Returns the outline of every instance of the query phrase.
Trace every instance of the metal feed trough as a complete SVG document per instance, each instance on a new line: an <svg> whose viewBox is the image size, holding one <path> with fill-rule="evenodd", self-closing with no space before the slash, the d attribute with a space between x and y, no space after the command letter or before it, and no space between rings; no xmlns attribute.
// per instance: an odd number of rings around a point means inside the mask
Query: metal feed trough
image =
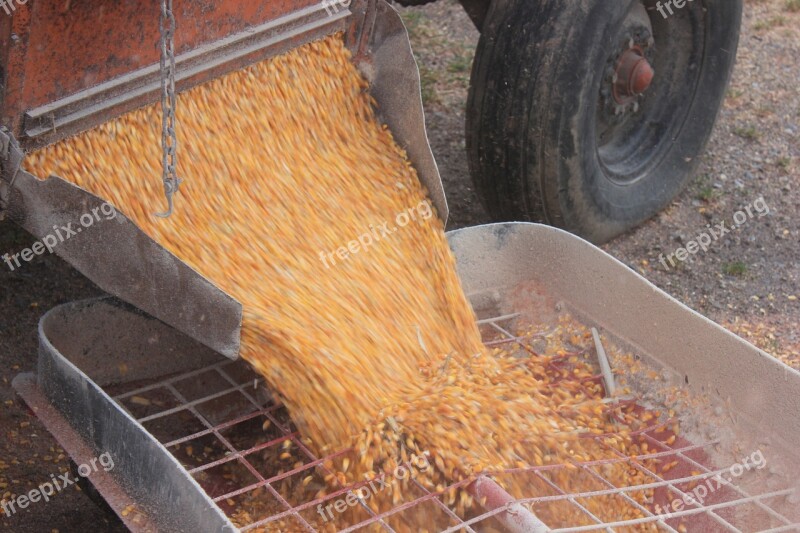
<svg viewBox="0 0 800 533"><path fill-rule="evenodd" d="M612 369L634 387L626 405L669 411L671 391L687 391L689 399L673 415L681 428L680 439L663 427L670 421L658 420L635 435L650 445L646 456L628 457L610 448L608 461L522 468L492 475L524 478L529 488L524 499L514 499L489 476L461 483L483 504L483 512L462 517L423 486L380 516L362 504L363 519L344 531L375 528L389 531L397 514L422 514L448 531L611 531L650 526L666 531L795 531L800 529L798 486L800 422L800 374L675 301L619 262L585 241L556 229L532 224L502 224L465 229L449 234L463 284L479 316L486 343L528 346L512 334L518 324L555 316L554 309L567 310L640 358L643 367L662 377L659 381L619 365ZM41 319L38 372L18 376L12 384L78 465L108 451L114 459L114 469L93 474L90 482L132 531L234 531L230 516L254 493L264 506L239 527L246 532L282 520L290 531L312 531L318 507L346 494L351 486L316 500L302 500L284 489L290 480L325 476L325 457L315 457L302 443L287 414L245 362L237 360L242 305L147 237L120 212L114 220L62 243L55 251L114 297L73 303L53 309ZM342 31L394 137L405 148L443 218L448 215L442 185L425 136L418 76L405 31L396 13L384 2L353 1L348 8L327 14L324 3L274 2L266 15L246 2L224 4L219 27L190 26L202 13L185 14L187 51L177 54L178 86L182 89L333 32ZM0 212L41 238L55 224L69 223L103 201L54 176L42 182L19 168L21 151L50 143L154 100L159 84L149 51L136 58L142 65L108 61L109 69L132 67L131 72L100 72L93 87L80 86L89 78L67 76L104 62L92 57L55 58L62 49L36 45L43 34L16 27L30 44L10 64L15 70L28 60L68 70L52 84L28 83L3 105L14 126L1 137ZM75 24L98 35L107 23L140 16L138 11L103 11L77 2ZM587 510L588 500L625 504L642 517L604 524ZM646 485L616 486L603 476L605 463L624 463L645 475ZM571 495L551 480L550 471L566 468L593 482L593 490ZM18 7L19 24L60 19L58 11L40 3ZM575 511L575 523L544 524L534 511L543 504ZM288 438L303 455L301 464L282 472L275 460ZM700 500L687 498L692 486L725 481ZM653 458L676 465L667 472L649 470ZM144 24L119 25L153 36L155 27ZM653 489L653 501L643 505L631 495ZM757 452L760 467L736 471ZM76 92L55 99L64 86ZM97 54L120 52L96 46ZM521 291L528 295L527 305L517 297ZM229 26L242 18L245 28Z"/></svg>
<svg viewBox="0 0 800 533"><path fill-rule="evenodd" d="M531 479L527 499L515 501L485 477L469 488L486 499L484 514L458 517L439 497L419 486L417 495L381 515L365 513L364 521L344 531L353 531L370 524L387 525L394 513L424 512L449 518L451 531L480 531L488 525L513 531L613 531L626 526L652 524L665 531L796 531L800 526L797 484L800 374L680 304L604 252L560 230L533 224L500 224L459 230L449 235L463 283L478 313L487 344L523 342L509 333L518 315L542 310L517 308L510 303L520 287L536 286L541 299L567 309L641 357L644 364L666 378L700 400L674 414L682 429L679 440L653 425L639 433L650 444L647 456L611 458L646 472L646 485L614 486L602 477L602 463L577 464L581 473L596 480L596 490L570 495L546 478L547 471L570 465L531 467L501 474ZM18 376L13 384L77 464L108 450L115 459L115 469L92 476L91 481L132 531L222 531L235 529L225 514L253 490L275 505L241 530L246 531L279 519L288 520L299 531L314 531L310 523L319 503L327 504L348 489L327 496L324 500L298 501L280 489L282 479L320 474L324 463L302 444L284 408L275 404L260 378L243 362L229 360L162 323L113 299L98 299L59 306L40 321L39 373ZM592 498L623 500L645 517L603 524L581 505ZM573 524L542 524L526 509L547 501L577 508L584 518ZM269 458L279 455L287 438L304 453L303 465L278 475ZM674 509L667 506L700 482L714 488L718 474L728 479L702 501ZM660 403L655 383L630 376L636 403L651 406ZM643 465L648 457L678 464L664 475ZM629 495L648 488L656 489L652 506L640 506ZM735 471L758 452L759 468ZM187 452L188 445L212 450L207 457ZM271 422L268 432L261 429L267 419ZM230 471L240 471L231 482Z"/></svg>

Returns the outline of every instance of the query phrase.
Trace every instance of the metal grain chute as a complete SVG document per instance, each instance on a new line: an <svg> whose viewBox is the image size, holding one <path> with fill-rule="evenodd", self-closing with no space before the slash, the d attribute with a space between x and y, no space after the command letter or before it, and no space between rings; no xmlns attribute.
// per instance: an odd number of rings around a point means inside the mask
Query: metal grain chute
<svg viewBox="0 0 800 533"><path fill-rule="evenodd" d="M3 110L7 129L0 137L2 176L0 180L0 217L8 217L40 239L102 205L103 200L53 175L44 181L20 168L23 153L68 137L157 100L160 95L159 70L154 55L128 53L125 61L113 61L117 44L131 42L116 35L111 43L101 29L119 32L135 26L121 21L131 17L143 23L145 35L156 36L158 17L142 13L121 2L103 10L89 4L76 3L64 13L40 3L22 7L14 16L26 33L26 47L11 46L8 62L9 75L24 76L24 66L39 65L55 69L35 91L24 83L18 92L6 87ZM203 14L195 3L180 4L176 16L181 45L176 56L175 84L180 91L332 33L342 32L356 64L369 81L381 119L389 126L396 140L407 152L442 219L446 221L448 211L441 180L426 137L418 73L403 24L395 11L382 0L369 0L331 9L323 3L284 2L258 9L243 0L212 8L220 12ZM125 216L122 205L112 223L103 224L59 244L54 251L105 291L131 304L228 357L238 358L242 305L148 237ZM40 28L59 24L67 17L100 48L93 55L66 58L65 46L45 48L50 39ZM73 73L84 71L93 64L107 65L91 85ZM209 28L208 20L221 20ZM122 71L121 63L132 70Z"/></svg>

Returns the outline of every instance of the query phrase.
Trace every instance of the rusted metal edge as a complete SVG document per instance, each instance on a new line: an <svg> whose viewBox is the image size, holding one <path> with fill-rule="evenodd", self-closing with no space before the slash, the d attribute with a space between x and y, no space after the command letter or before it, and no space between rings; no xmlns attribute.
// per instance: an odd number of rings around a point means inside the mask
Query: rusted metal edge
<svg viewBox="0 0 800 533"><path fill-rule="evenodd" d="M176 57L176 82L178 91L183 91L208 80L247 66L269 57L280 54L325 35L345 30L346 19L353 13L347 8L331 14L327 12L323 1L264 24L200 47ZM50 144L117 117L127 112L157 101L160 93L159 64L147 67L26 112L24 118L23 137L19 139L21 146L27 151Z"/></svg>
<svg viewBox="0 0 800 533"><path fill-rule="evenodd" d="M16 376L12 381L13 387L45 427L49 433L53 435L72 460L77 464L87 464L104 451L94 449L85 442L66 420L47 400L38 387L35 373L24 373ZM114 478L110 471L98 469L90 475L89 481L101 494L123 523L132 531L158 531L156 525L149 517L146 511L137 506L135 501ZM127 509L132 511L123 513Z"/></svg>

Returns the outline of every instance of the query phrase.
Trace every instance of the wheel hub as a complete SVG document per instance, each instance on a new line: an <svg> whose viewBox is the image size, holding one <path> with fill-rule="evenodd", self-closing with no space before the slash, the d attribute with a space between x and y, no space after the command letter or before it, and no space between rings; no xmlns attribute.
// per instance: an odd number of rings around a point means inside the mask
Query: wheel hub
<svg viewBox="0 0 800 533"><path fill-rule="evenodd" d="M638 112L640 99L650 86L655 75L655 70L650 62L654 43L651 21L643 4L637 2L632 7L621 27L618 43L619 47L610 54L605 69L605 81L601 87L601 94L607 121L611 124L619 120L624 120L627 115Z"/></svg>
<svg viewBox="0 0 800 533"><path fill-rule="evenodd" d="M620 105L626 105L634 100L648 89L654 77L654 70L646 58L640 46L634 46L621 54L614 75L614 81L612 89L613 99Z"/></svg>

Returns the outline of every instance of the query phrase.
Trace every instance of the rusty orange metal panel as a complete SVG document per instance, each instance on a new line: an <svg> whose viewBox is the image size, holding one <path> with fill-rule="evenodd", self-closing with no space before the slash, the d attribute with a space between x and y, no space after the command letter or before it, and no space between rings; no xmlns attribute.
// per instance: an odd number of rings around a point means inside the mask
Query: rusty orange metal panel
<svg viewBox="0 0 800 533"><path fill-rule="evenodd" d="M160 0L29 0L24 5L17 0L7 0L0 9L0 57L4 84L2 108L2 122L18 134L23 111L69 96L119 76L158 62ZM321 0L173 0L176 19L175 54L180 54L318 3Z"/></svg>

